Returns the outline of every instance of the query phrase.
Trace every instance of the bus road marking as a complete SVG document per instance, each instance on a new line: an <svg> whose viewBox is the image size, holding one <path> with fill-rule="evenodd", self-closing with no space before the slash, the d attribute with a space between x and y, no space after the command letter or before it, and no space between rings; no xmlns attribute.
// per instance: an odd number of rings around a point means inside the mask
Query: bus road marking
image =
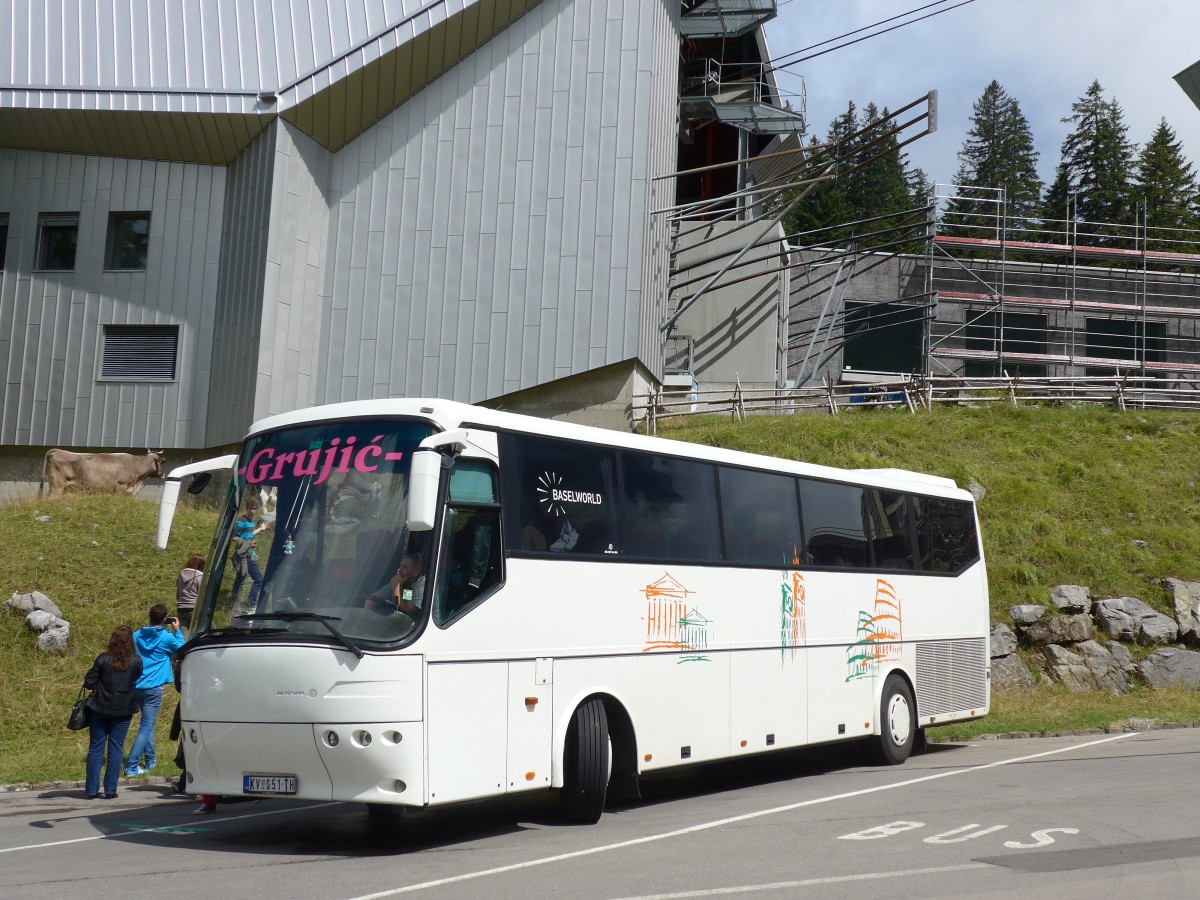
<svg viewBox="0 0 1200 900"><path fill-rule="evenodd" d="M356 897L351 900L374 900L414 892L613 851L697 833L755 819L842 800L855 798L955 776L978 773L1002 766L1034 760L1117 741L1140 733L1126 732L1092 741L979 765L921 776L903 781L802 801L702 823L674 830L516 863L394 888ZM812 880L811 884L834 883L840 880L851 880L858 875ZM944 869L915 871L955 871L960 869L952 867ZM987 867L981 863L972 867ZM662 896L692 896L688 894Z"/></svg>

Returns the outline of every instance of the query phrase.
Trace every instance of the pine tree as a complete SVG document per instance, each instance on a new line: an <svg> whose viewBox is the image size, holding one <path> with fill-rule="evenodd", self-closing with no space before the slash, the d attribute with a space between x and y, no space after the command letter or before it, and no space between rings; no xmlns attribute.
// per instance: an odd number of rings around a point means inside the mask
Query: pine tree
<svg viewBox="0 0 1200 900"><path fill-rule="evenodd" d="M1041 201L1042 183L1037 173L1038 153L1035 149L1031 130L1017 100L1011 97L996 80L992 80L974 104L966 137L958 155L959 167L954 183L961 187L1004 189L1007 201L1006 218L1012 228L1023 228L1038 217ZM987 191L960 190L958 199L951 200L944 211L943 222L959 234L984 237L996 235L999 208Z"/></svg>
<svg viewBox="0 0 1200 900"><path fill-rule="evenodd" d="M1163 118L1148 141L1144 146L1136 163L1135 194L1138 200L1145 202L1150 249L1194 253L1195 247L1190 234L1200 223L1197 213L1200 198L1193 168L1183 155L1182 144ZM1181 229L1185 230L1154 233L1156 229Z"/></svg>
<svg viewBox="0 0 1200 900"><path fill-rule="evenodd" d="M835 147L830 153L840 158L836 177L820 186L794 210L785 226L791 235L820 228L830 229L812 240L824 243L845 243L853 238L860 247L880 245L898 240L902 235L885 230L906 220L891 216L927 204L928 184L923 172L909 172L906 155L900 152L895 136L888 134L888 112L868 103L861 120L852 101L846 111L831 122L825 141ZM874 217L886 217L879 221L853 226L847 224ZM799 244L810 242L803 236L799 236ZM871 235L867 232L886 232Z"/></svg>
<svg viewBox="0 0 1200 900"><path fill-rule="evenodd" d="M1076 198L1076 215L1084 224L1079 230L1097 243L1129 243L1105 236L1129 233L1128 225L1134 224L1131 185L1136 146L1129 141L1121 107L1115 100L1105 100L1100 82L1094 80L1082 98L1072 104L1072 115L1062 120L1075 126L1061 146L1061 159L1044 207L1044 215L1049 218L1065 218L1068 198L1073 193Z"/></svg>

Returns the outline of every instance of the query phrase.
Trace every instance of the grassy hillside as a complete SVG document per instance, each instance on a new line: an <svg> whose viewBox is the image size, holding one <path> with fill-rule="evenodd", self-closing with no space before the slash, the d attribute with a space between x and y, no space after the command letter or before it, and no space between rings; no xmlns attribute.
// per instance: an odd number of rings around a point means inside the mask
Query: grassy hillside
<svg viewBox="0 0 1200 900"><path fill-rule="evenodd" d="M990 574L993 621L1008 621L1007 608L1018 603L1044 603L1050 588L1059 583L1084 583L1098 596L1134 595L1165 611L1168 597L1156 580L1169 576L1200 581L1200 417L1168 412L1112 412L1101 408L941 409L915 416L900 411L863 411L837 416L757 417L743 424L713 417L671 425L659 432L667 437L847 467L906 467L951 477L964 486L975 481L987 491L979 505ZM83 675L116 624L140 625L153 602L173 603L175 577L190 551L207 553L215 514L184 501L177 516L170 552L161 555L153 546L156 505L125 496L73 496L0 506L0 596L40 589L58 603L72 626L71 651L63 658L43 654L18 615L0 614L0 783L83 778L86 737L63 726ZM1056 687L1025 697L997 697L993 714L982 723L933 733L956 738L987 731L1054 731L1103 726L1134 715L1189 722L1200 720L1200 697L1195 693L1137 691L1127 698L1070 695ZM176 697L169 688L160 719L159 760L169 761L174 750L165 737Z"/></svg>
<svg viewBox="0 0 1200 900"><path fill-rule="evenodd" d="M1087 585L1096 596L1132 595L1167 611L1167 591L1155 581L1168 576L1200 581L1200 416L1158 411L1116 413L1103 408L1016 408L998 405L984 409L939 408L919 415L887 410L859 411L834 417L813 415L753 419L744 424L709 416L660 429L661 436L847 468L900 467L950 477L964 487L975 482L987 491L979 504L990 582L993 621L1008 621L1007 609L1018 603L1045 603L1050 588L1063 582Z"/></svg>
<svg viewBox="0 0 1200 900"><path fill-rule="evenodd" d="M72 494L67 497L0 505L0 596L40 590L54 601L71 624L70 649L65 657L50 655L38 649L35 636L16 613L0 610L0 783L83 778L88 733L65 730L66 715L95 656L104 650L113 627L123 623L135 628L147 622L149 606L161 602L174 609L176 577L191 551L207 555L216 513L182 500L169 551L161 554L153 545L157 513L156 504L126 496ZM173 689L167 688L159 720L159 773L173 773L174 745L166 739L177 696ZM36 521L49 514L50 522Z"/></svg>

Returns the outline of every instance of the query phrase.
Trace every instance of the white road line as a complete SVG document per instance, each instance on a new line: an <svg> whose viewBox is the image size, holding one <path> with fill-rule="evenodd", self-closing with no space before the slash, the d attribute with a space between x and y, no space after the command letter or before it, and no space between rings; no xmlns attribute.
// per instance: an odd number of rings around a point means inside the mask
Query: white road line
<svg viewBox="0 0 1200 900"><path fill-rule="evenodd" d="M855 882L952 873L991 868L989 863L971 863L941 867L870 873L751 885L627 897L621 900L677 900L777 890L784 890Z"/></svg>
<svg viewBox="0 0 1200 900"><path fill-rule="evenodd" d="M118 831L79 838L6 848L0 848L0 853L5 853L44 848L112 838L127 837L131 835L154 833L170 834L170 831L146 830ZM215 819L204 820L214 825L241 820L319 808L334 805L338 805L341 801L298 807L289 807L284 809L263 811L235 816L220 816Z"/></svg>
<svg viewBox="0 0 1200 900"><path fill-rule="evenodd" d="M1126 732L1121 734L1083 743L963 769L951 770L894 783L803 801L703 823L675 830L517 863L395 888L357 897L352 900L375 900L539 866L655 842L808 807L900 788L949 777L980 772L996 767L1033 760L1111 742L1138 734L1137 732Z"/></svg>

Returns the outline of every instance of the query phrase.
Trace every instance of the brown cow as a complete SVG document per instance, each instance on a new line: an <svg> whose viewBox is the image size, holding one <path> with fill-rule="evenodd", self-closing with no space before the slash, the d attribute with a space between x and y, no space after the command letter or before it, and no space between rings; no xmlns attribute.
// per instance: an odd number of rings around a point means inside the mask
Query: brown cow
<svg viewBox="0 0 1200 900"><path fill-rule="evenodd" d="M46 453L39 496L46 485L50 496L73 485L87 489L105 492L125 492L132 495L139 492L147 476L163 477L164 452L148 450L145 456L122 453L78 453L54 447Z"/></svg>

